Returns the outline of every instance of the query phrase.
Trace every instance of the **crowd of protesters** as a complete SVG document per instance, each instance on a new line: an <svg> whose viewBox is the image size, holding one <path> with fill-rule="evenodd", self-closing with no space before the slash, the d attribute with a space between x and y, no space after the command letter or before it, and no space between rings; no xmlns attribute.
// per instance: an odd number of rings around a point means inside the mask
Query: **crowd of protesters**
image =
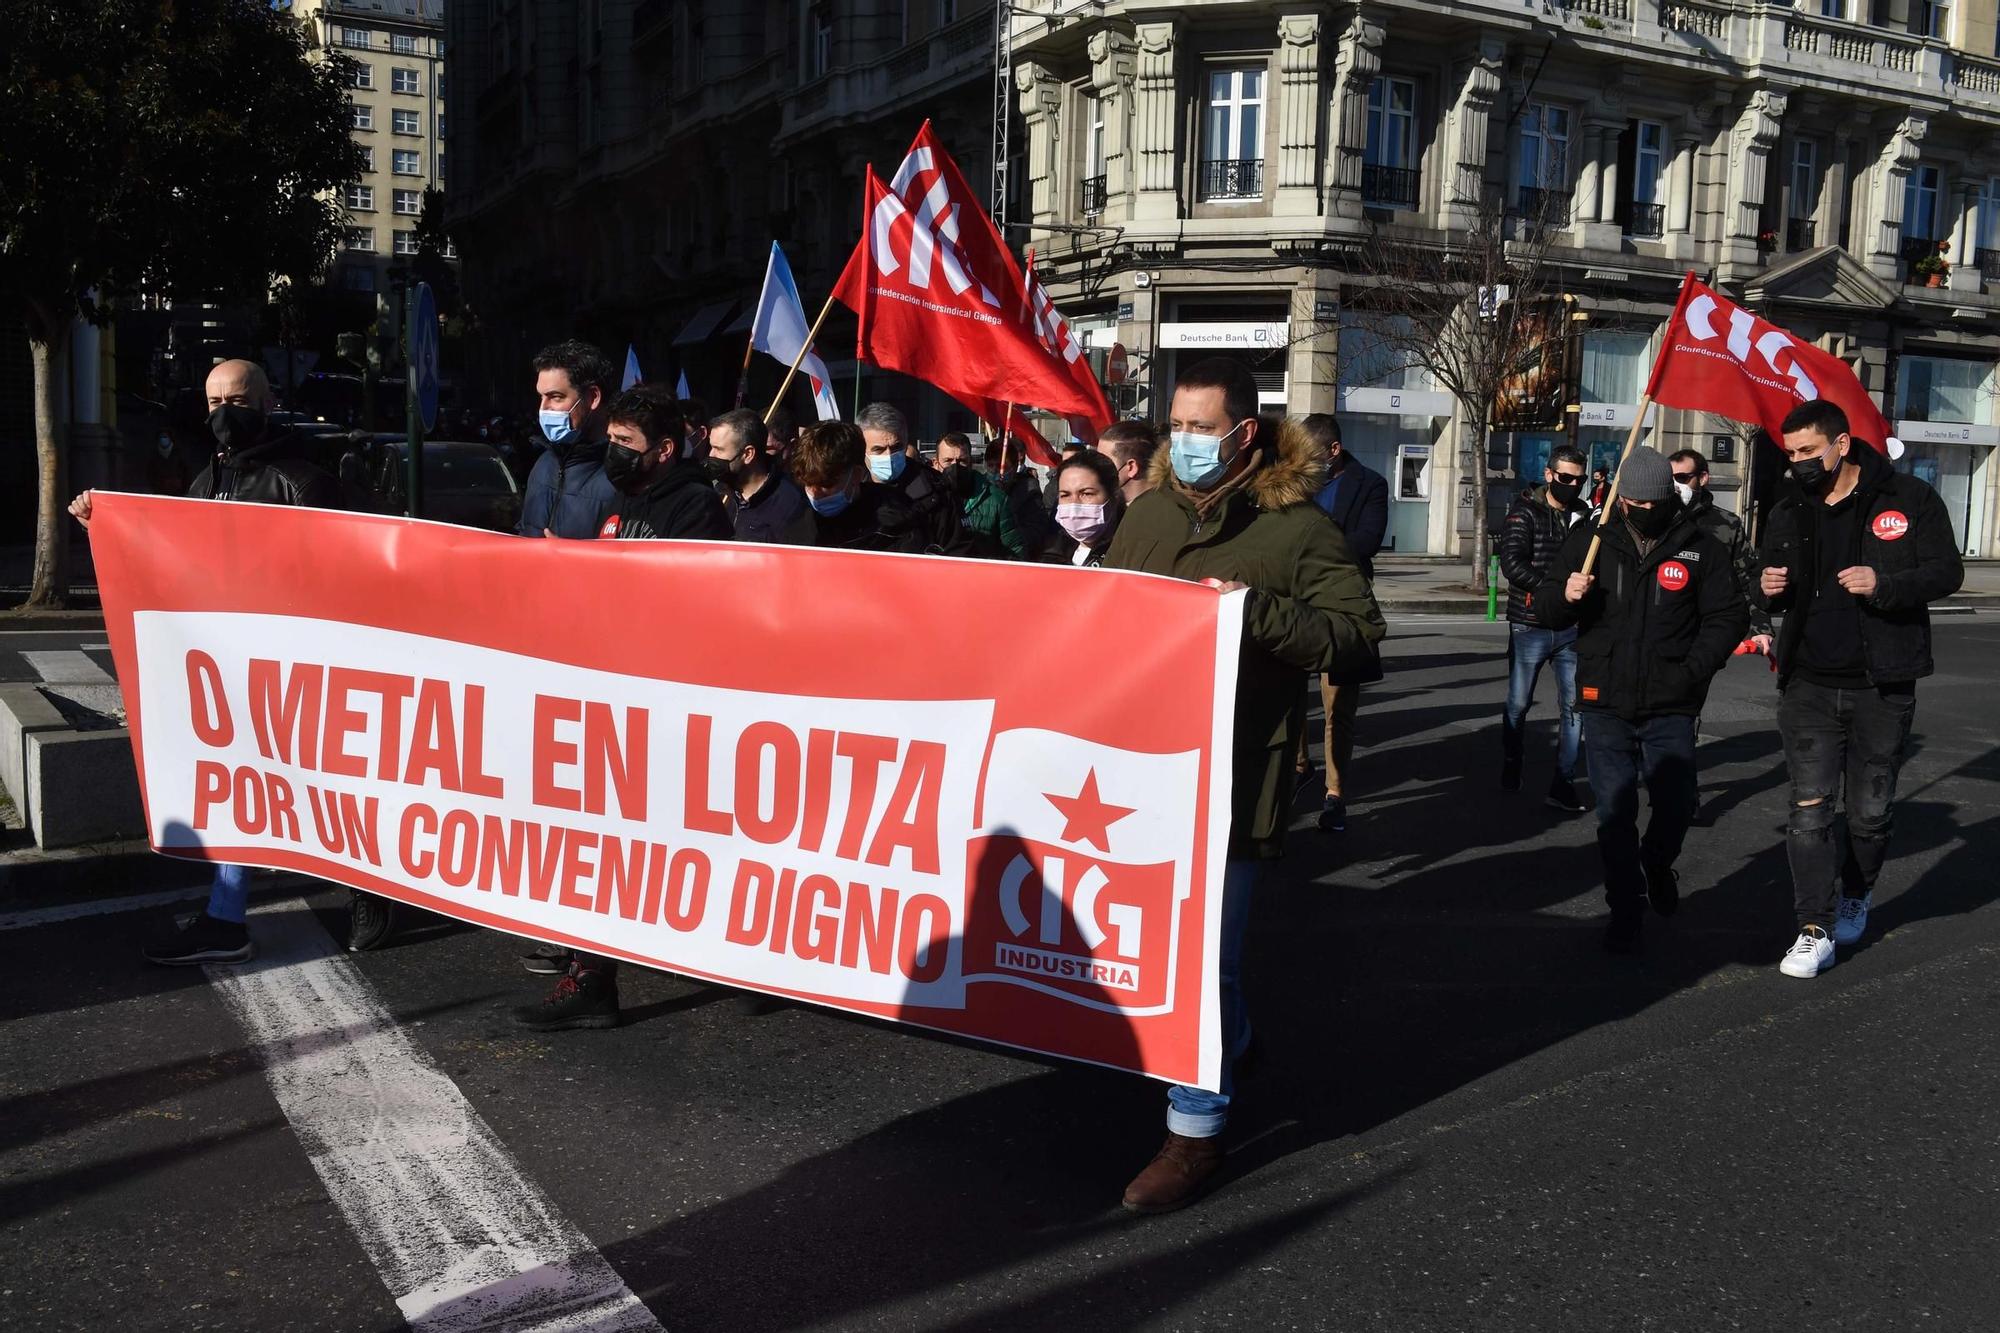
<svg viewBox="0 0 2000 1333"><path fill-rule="evenodd" d="M740 409L719 414L650 384L617 393L614 368L598 349L574 340L545 348L532 362L543 451L529 473L517 532L524 538L732 540L1143 571L1245 592L1217 971L1226 1051L1220 1090L1170 1089L1165 1143L1123 1196L1133 1211L1166 1211L1195 1199L1218 1170L1237 1063L1252 1041L1241 981L1242 947L1255 886L1283 848L1294 800L1314 783L1307 688L1318 689L1324 791L1317 827L1332 836L1347 828L1361 690L1380 676L1385 623L1371 586L1388 519L1385 479L1346 453L1335 417L1264 418L1249 370L1231 359L1202 360L1179 373L1165 424L1118 421L1089 446L1074 440L1042 480L1012 442L946 433L927 460L901 411L884 402L797 429ZM1864 932L1886 849L1917 680L1932 671L1927 604L1956 592L1963 574L1947 513L1935 492L1853 437L1839 407L1814 399L1783 423L1790 472L1757 552L1734 517L1713 505L1703 456L1636 448L1612 476L1566 445L1505 516L1496 551L1508 588L1508 682L1500 729L1499 788L1519 791L1527 762L1525 723L1543 666L1554 665L1560 718L1545 800L1567 814L1589 810L1575 784L1587 768L1609 914L1603 944L1615 954L1638 951L1645 917L1678 910L1677 857L1697 809L1696 724L1713 677L1736 651L1775 653L1778 726L1792 777L1787 843L1795 886L1797 936L1779 963L1786 976L1813 977ZM218 364L206 383L215 455L190 496L336 507L340 490L271 419L272 390L254 364ZM535 1031L616 1026L620 1012L615 961L544 946L522 958L528 972L559 977L554 990L514 1016ZM243 868L220 866L206 911L167 929L145 954L162 965L241 961L251 956ZM355 893L349 947L374 948L394 929L393 904ZM87 492L71 508L87 527L93 506ZM1639 830L1641 788L1651 813Z"/></svg>

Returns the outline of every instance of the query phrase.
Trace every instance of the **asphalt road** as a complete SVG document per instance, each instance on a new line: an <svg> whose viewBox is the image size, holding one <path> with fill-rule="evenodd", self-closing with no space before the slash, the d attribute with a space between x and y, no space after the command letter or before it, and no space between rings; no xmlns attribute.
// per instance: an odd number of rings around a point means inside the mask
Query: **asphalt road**
<svg viewBox="0 0 2000 1333"><path fill-rule="evenodd" d="M1706 813L1681 862L1685 905L1633 961L1603 955L1592 824L1540 804L1553 733L1541 708L1524 793L1496 790L1502 631L1472 622L1398 624L1385 681L1365 695L1351 832L1339 840L1302 829L1254 908L1248 986L1265 1053L1231 1126L1228 1179L1198 1207L1141 1220L1115 1206L1162 1133L1158 1086L795 1007L752 1009L727 991L628 970L622 1029L535 1036L510 1027L505 1008L540 994L508 938L433 921L408 930L387 950L317 964L394 1015L386 1033L337 1030L322 1042L404 1042L445 1076L405 1102L388 1075L351 1143L299 1122L296 1080L263 1066L221 980L141 965L135 948L156 912L0 927L10 962L0 978L0 1327L42 1329L397 1329L403 1321L385 1276L312 1164L340 1151L364 1163L360 1187L422 1189L430 1157L408 1125L459 1097L503 1149L492 1185L549 1202L551 1237L581 1235L660 1325L674 1330L1102 1328L1412 1330L1991 1329L2000 1300L1992 1249L2000 1229L1999 718L1991 703L2000 616L1940 618L1940 675L1922 685L1893 848L1869 937L1817 981L1784 979L1774 965L1793 933L1782 839L1785 787L1770 678L1753 658L1726 669L1703 724ZM261 892L268 936L341 929L340 896L290 883ZM472 1251L488 1220L471 1210L451 1221Z"/></svg>

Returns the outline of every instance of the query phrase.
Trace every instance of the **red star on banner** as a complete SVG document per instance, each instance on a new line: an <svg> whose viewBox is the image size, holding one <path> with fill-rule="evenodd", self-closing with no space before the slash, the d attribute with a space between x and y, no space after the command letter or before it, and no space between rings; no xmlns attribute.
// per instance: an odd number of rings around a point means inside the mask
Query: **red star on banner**
<svg viewBox="0 0 2000 1333"><path fill-rule="evenodd" d="M1134 812L1136 808L1118 806L1104 802L1100 797L1095 773L1093 769L1088 772L1081 791L1074 797L1062 797L1049 792L1044 795L1066 819L1062 840L1088 842L1102 852L1109 853L1109 826Z"/></svg>

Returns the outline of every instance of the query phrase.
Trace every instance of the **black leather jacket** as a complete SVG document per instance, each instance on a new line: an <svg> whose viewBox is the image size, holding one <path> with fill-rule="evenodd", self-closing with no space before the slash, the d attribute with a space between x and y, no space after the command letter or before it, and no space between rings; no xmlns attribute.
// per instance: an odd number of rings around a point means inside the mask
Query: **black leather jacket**
<svg viewBox="0 0 2000 1333"><path fill-rule="evenodd" d="M295 432L287 432L231 452L218 451L205 469L195 478L188 491L190 498L235 500L245 502L337 509L343 507L341 489L335 477L311 460L307 438Z"/></svg>

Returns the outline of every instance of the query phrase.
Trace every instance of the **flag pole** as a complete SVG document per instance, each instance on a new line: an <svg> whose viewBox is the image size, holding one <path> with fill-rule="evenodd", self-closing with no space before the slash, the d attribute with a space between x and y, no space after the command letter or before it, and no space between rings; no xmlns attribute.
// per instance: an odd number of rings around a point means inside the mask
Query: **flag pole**
<svg viewBox="0 0 2000 1333"><path fill-rule="evenodd" d="M815 344L820 328L833 307L835 297L830 294L809 331L764 415L764 421L767 426L775 414L806 355L810 353Z"/></svg>
<svg viewBox="0 0 2000 1333"><path fill-rule="evenodd" d="M1615 507L1624 464L1637 444L1653 405L1653 399L1650 392L1641 398L1635 420L1619 459L1619 468L1614 474L1596 525L1598 530L1593 536L1579 573L1591 575L1603 538L1602 534Z"/></svg>
<svg viewBox="0 0 2000 1333"><path fill-rule="evenodd" d="M754 351L754 329L746 335L746 346L742 360L734 406L739 409L744 406L747 398L748 380L752 356Z"/></svg>

